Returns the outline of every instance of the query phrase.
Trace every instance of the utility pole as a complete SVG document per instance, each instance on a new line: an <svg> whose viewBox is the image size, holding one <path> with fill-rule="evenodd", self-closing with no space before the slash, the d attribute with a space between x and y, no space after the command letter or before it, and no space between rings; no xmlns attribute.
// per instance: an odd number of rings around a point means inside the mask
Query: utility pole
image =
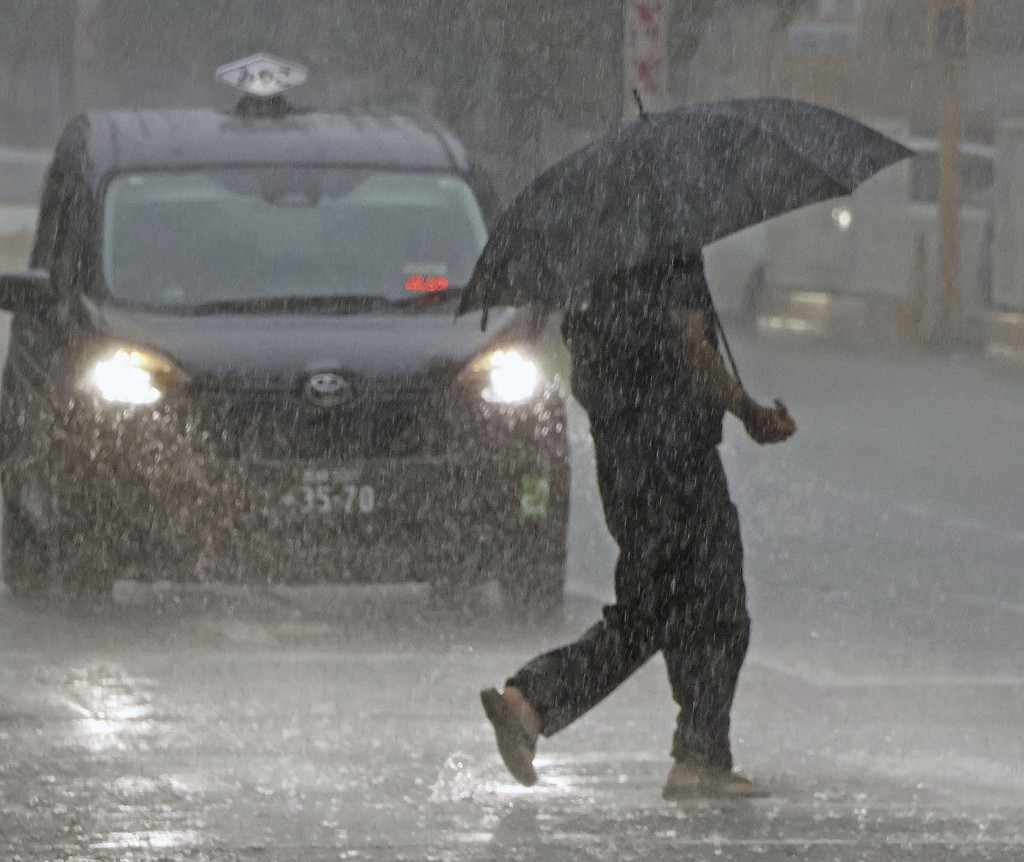
<svg viewBox="0 0 1024 862"><path fill-rule="evenodd" d="M941 284L937 335L944 340L950 339L955 333L960 311L960 302L956 285L959 257L958 245L959 187L959 145L961 133L961 116L958 77L959 68L968 61L972 49L974 17L974 0L929 0L928 40L931 56L940 64L942 79L942 102L939 120L939 162L940 184L939 195L940 241L939 255Z"/></svg>
<svg viewBox="0 0 1024 862"><path fill-rule="evenodd" d="M625 27L624 32L624 64L623 121L627 123L637 119L639 108L634 92L640 99L645 111L663 111L669 107L668 85L669 75L667 36L672 0L624 0Z"/></svg>

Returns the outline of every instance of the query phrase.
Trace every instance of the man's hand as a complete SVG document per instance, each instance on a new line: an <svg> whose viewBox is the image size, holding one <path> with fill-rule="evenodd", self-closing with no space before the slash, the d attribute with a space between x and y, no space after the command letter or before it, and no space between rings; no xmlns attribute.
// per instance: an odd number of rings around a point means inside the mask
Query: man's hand
<svg viewBox="0 0 1024 862"><path fill-rule="evenodd" d="M745 407L741 419L750 437L758 444L763 445L784 442L796 432L797 427L784 404L780 400L776 400L773 407L765 407L751 400Z"/></svg>
<svg viewBox="0 0 1024 862"><path fill-rule="evenodd" d="M777 400L773 408L765 407L754 401L738 382L730 376L718 350L707 337L710 322L704 312L685 310L672 310L671 318L679 334L682 357L692 373L692 384L696 395L703 402L731 412L741 420L751 438L761 445L782 442L794 434L797 429L784 404Z"/></svg>

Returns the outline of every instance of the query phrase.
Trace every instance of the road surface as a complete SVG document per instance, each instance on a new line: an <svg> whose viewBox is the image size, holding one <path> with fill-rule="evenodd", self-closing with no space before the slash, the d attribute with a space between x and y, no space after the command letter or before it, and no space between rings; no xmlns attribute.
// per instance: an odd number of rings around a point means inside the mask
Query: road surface
<svg viewBox="0 0 1024 862"><path fill-rule="evenodd" d="M564 623L533 633L506 622L494 591L478 590L463 611L437 609L419 588L228 589L118 583L113 605L84 613L19 604L0 594L0 860L628 860L1018 860L1024 856L1024 526L1022 517L1024 384L961 357L870 358L740 339L736 346L752 390L765 399L784 397L801 430L788 446L758 450L730 422L723 450L743 522L754 639L734 709L734 745L739 767L775 791L763 802L667 804L658 796L667 768L674 708L658 658L582 721L540 746L541 785L528 790L513 783L500 766L476 699L478 688L501 682L522 660L583 630L609 595L613 549L600 518L584 427L576 416L570 598Z"/></svg>

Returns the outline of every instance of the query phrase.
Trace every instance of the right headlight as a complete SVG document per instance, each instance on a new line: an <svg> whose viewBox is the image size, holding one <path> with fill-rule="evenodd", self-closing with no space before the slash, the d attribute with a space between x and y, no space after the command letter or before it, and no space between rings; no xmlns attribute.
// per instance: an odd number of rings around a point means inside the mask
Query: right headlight
<svg viewBox="0 0 1024 862"><path fill-rule="evenodd" d="M510 405L524 402L536 396L542 386L542 375L540 367L536 362L518 348L505 348L491 351L475 360L469 367L469 374L480 379L482 386L480 394L485 402L497 404Z"/></svg>

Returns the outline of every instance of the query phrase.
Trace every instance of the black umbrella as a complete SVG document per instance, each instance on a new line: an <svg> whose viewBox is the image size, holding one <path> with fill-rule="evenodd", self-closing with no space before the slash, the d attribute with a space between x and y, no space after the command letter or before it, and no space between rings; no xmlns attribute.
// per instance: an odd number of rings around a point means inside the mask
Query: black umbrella
<svg viewBox="0 0 1024 862"><path fill-rule="evenodd" d="M671 256L699 252L704 246L741 229L808 204L848 194L876 172L913 154L909 149L853 119L820 106L785 99L765 98L714 102L641 117L554 165L535 179L499 217L463 295L459 314L481 309L493 306L537 303L550 308L565 307L587 297L587 287L603 277Z"/></svg>

